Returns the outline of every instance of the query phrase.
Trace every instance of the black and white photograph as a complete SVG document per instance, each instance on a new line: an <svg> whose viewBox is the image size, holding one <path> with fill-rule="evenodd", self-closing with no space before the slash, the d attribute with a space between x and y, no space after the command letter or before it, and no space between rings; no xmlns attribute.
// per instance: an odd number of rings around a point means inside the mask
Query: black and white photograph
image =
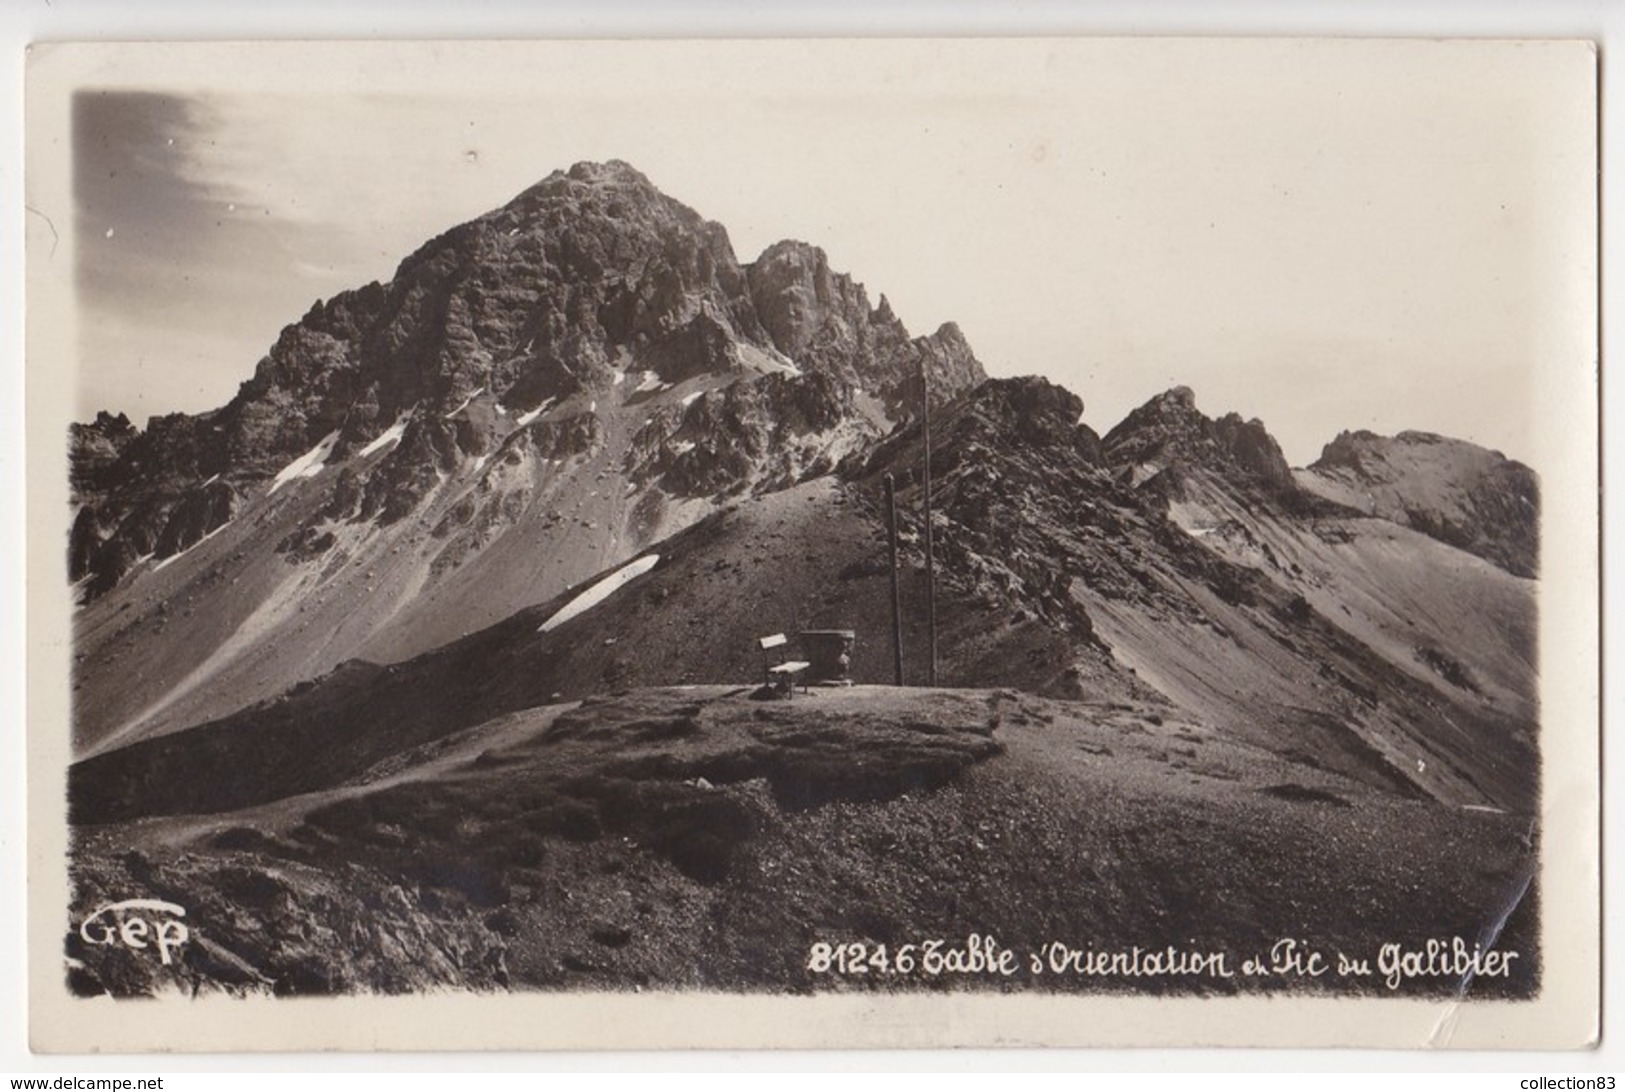
<svg viewBox="0 0 1625 1092"><path fill-rule="evenodd" d="M1065 1045L1584 1046L1598 1025L1597 66L1583 41L1016 40L48 45L29 60L28 225L30 984L40 1049Z"/></svg>

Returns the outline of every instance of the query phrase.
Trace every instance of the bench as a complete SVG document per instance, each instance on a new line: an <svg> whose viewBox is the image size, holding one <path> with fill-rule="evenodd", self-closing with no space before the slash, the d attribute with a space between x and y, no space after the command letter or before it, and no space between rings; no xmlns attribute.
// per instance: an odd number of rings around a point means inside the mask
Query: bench
<svg viewBox="0 0 1625 1092"><path fill-rule="evenodd" d="M800 679L804 692L808 692L808 687L804 674L810 665L810 661L787 659L789 642L785 634L779 633L757 639L763 656L764 683L791 697L795 683Z"/></svg>

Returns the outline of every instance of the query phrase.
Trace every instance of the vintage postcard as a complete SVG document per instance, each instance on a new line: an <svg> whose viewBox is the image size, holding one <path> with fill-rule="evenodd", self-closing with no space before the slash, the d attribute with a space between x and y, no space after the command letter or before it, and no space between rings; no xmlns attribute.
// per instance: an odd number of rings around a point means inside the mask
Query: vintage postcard
<svg viewBox="0 0 1625 1092"><path fill-rule="evenodd" d="M31 1042L40 1051L1184 1045L1583 1048L1599 1024L1597 62L1586 41L1036 40L38 44L27 81L30 944Z"/></svg>

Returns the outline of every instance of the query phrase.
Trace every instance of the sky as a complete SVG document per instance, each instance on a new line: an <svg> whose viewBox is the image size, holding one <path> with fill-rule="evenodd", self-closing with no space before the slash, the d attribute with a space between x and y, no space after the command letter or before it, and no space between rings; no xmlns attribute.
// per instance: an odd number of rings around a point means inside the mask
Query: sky
<svg viewBox="0 0 1625 1092"><path fill-rule="evenodd" d="M1539 466L1542 388L1594 360L1595 238L1590 56L1580 49L1492 43L1076 40L979 42L620 43L127 49L90 67L71 97L71 238L77 318L78 414L194 412L226 403L276 338L316 300L391 274L399 261L432 235L499 205L547 174L581 160L626 159L665 192L726 226L741 262L783 237L816 243L918 334L957 321L991 375L1043 374L1083 397L1086 421L1103 433L1135 406L1175 384L1192 387L1204 412L1262 418L1295 465L1308 464L1341 429L1422 430L1462 437Z"/></svg>

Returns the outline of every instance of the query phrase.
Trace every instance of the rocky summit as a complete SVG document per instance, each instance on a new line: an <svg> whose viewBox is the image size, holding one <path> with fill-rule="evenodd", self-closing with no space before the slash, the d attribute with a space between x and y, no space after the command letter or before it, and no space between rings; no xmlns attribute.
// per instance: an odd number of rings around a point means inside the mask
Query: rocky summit
<svg viewBox="0 0 1625 1092"><path fill-rule="evenodd" d="M401 263L394 277L320 302L281 335L230 404L208 414L155 417L143 432L107 415L72 431L75 501L69 570L88 606L82 631L83 670L149 679L87 716L86 740L120 728L230 711L187 681L243 697L265 697L354 656L393 658L421 652L553 595L740 497L776 490L822 473L914 411L922 369L930 369L933 397L945 401L983 379L982 368L956 326L915 339L883 299L873 307L862 285L831 269L822 250L796 241L772 245L754 264L740 265L723 228L659 192L635 169L616 161L557 172L499 209L433 239ZM237 637L229 652L165 635L173 609L230 597L220 637ZM137 664L125 654L132 623L151 651ZM192 712L169 708L178 685L195 694ZM170 566L192 548L206 549L204 565Z"/></svg>
<svg viewBox="0 0 1625 1092"><path fill-rule="evenodd" d="M1260 420L1245 421L1233 412L1214 421L1197 410L1194 393L1187 387L1176 387L1137 408L1104 438L1103 453L1108 462L1121 468L1136 485L1169 470L1176 476L1180 468L1190 466L1221 469L1231 476L1250 480L1269 492L1279 493L1292 488L1291 469L1275 440Z"/></svg>
<svg viewBox="0 0 1625 1092"><path fill-rule="evenodd" d="M1406 431L1392 438L1361 431L1342 433L1325 447L1320 458L1298 477L1304 489L1399 523L1483 558L1519 576L1535 577L1539 560L1539 480L1529 467L1472 444L1424 432Z"/></svg>
<svg viewBox="0 0 1625 1092"><path fill-rule="evenodd" d="M68 775L76 907L132 887L189 898L198 942L172 970L69 939L75 990L129 995L169 989L319 993L436 988L888 988L883 980L809 979L806 945L822 939L890 945L1002 928L1006 945L1068 938L1129 946L1264 944L1314 928L1347 950L1476 930L1492 907L1527 958L1517 979L1473 986L1522 997L1538 989L1535 900L1525 900L1540 786L1536 628L1539 483L1529 469L1473 445L1420 433L1339 435L1311 468L1293 471L1262 421L1205 413L1183 386L1151 398L1102 437L1084 423L1080 396L1040 377L988 379L957 326L920 338L812 245L786 240L741 265L722 228L662 194L630 166L581 163L420 247L392 278L321 302L286 329L230 404L210 413L153 418L143 430L109 413L72 429L75 762ZM758 637L850 629L850 687L772 699ZM894 653L886 483L896 492L900 643ZM1231 992L1284 985L1161 981L1156 992ZM927 680L934 589L938 688ZM1046 979L1045 989L1140 988Z"/></svg>

